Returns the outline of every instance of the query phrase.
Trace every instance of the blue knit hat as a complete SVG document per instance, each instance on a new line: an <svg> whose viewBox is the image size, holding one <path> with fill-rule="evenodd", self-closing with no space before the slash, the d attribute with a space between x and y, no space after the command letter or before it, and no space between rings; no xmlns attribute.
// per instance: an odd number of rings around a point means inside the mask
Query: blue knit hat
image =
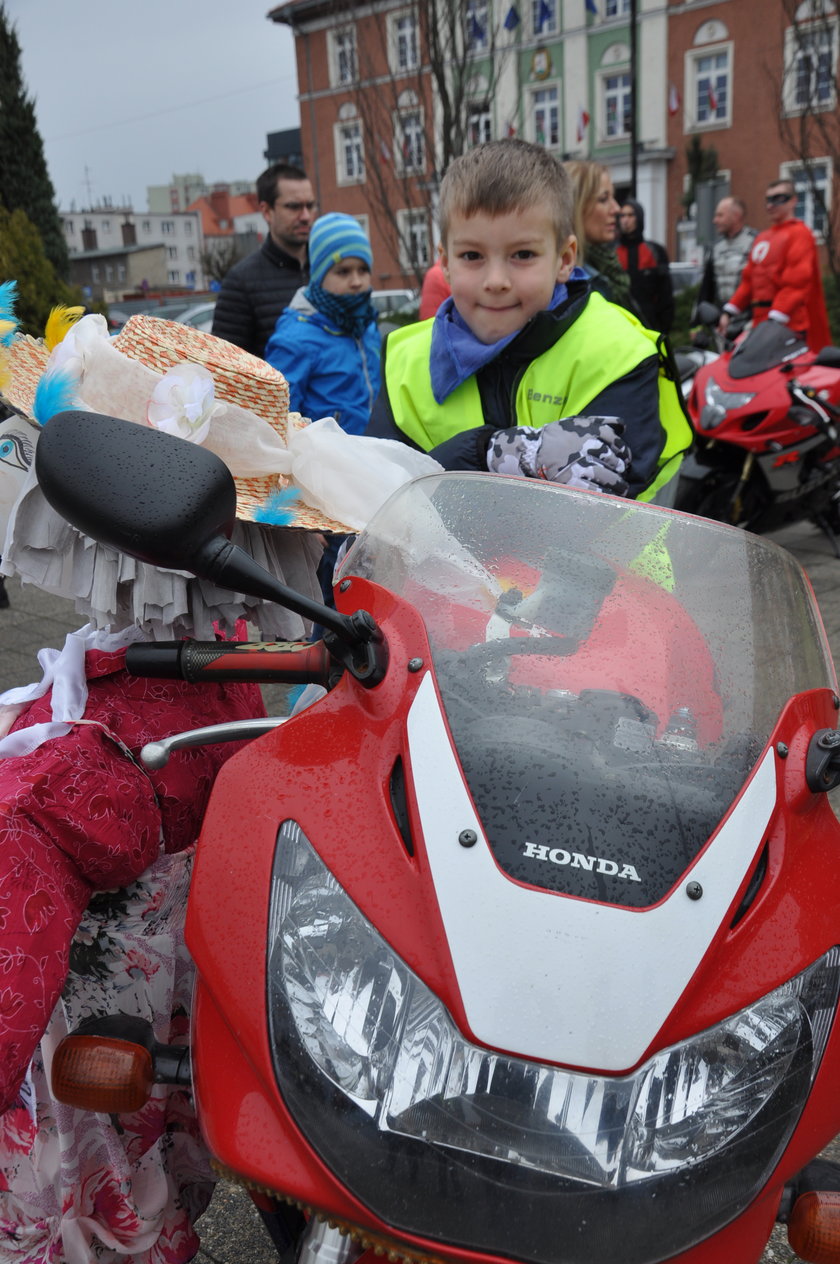
<svg viewBox="0 0 840 1264"><path fill-rule="evenodd" d="M372 269L373 259L371 245L358 221L349 215L338 213L328 213L316 219L310 231L308 246L310 281L320 286L328 270L342 259L350 257L362 258Z"/></svg>

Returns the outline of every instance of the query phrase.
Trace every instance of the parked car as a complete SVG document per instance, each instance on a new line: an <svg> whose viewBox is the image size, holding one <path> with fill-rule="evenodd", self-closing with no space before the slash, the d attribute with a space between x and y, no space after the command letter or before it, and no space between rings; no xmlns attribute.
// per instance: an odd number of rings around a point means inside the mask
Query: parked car
<svg viewBox="0 0 840 1264"><path fill-rule="evenodd" d="M208 303L208 299L205 295L185 294L168 299L130 299L116 302L109 307L108 319L109 331L112 335L118 333L130 316L141 314L154 316L163 319L181 321L184 314ZM215 297L212 297L212 304L215 304Z"/></svg>
<svg viewBox="0 0 840 1264"><path fill-rule="evenodd" d="M383 335L398 327L418 319L420 298L419 290L406 288L389 290L373 290L372 295L372 302L378 313L378 324Z"/></svg>
<svg viewBox="0 0 840 1264"><path fill-rule="evenodd" d="M211 331L215 306L215 300L195 304L186 309L179 315L172 318L181 323L208 333Z"/></svg>
<svg viewBox="0 0 840 1264"><path fill-rule="evenodd" d="M703 273L703 264L679 261L681 262L669 262L669 268L673 293L677 294L684 290L699 284Z"/></svg>
<svg viewBox="0 0 840 1264"><path fill-rule="evenodd" d="M406 289L376 290L372 291L372 301L380 315L386 314L397 310L414 301L419 299L419 290Z"/></svg>

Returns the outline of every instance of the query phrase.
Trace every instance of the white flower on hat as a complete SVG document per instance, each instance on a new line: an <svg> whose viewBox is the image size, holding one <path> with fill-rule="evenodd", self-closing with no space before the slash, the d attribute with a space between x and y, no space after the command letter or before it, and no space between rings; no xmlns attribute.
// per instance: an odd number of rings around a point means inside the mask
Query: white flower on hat
<svg viewBox="0 0 840 1264"><path fill-rule="evenodd" d="M207 438L212 417L218 408L215 398L213 377L207 368L186 362L175 366L164 375L153 389L148 405L147 416L150 425L176 437L200 444Z"/></svg>

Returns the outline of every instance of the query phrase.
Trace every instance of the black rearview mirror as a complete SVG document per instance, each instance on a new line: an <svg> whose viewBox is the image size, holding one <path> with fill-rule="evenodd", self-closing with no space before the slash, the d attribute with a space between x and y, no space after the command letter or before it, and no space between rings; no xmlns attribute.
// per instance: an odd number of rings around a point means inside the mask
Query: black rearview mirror
<svg viewBox="0 0 840 1264"><path fill-rule="evenodd" d="M233 479L225 464L214 453L150 428L98 414L74 410L55 414L41 433L36 450L36 473L44 495L55 510L82 533L147 563L170 569L191 569L211 539L230 536L236 513L236 493Z"/></svg>

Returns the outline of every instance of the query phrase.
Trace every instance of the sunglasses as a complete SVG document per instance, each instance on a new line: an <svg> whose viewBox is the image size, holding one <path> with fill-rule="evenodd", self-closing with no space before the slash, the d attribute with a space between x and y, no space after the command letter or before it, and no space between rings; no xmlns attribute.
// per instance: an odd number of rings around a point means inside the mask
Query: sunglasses
<svg viewBox="0 0 840 1264"><path fill-rule="evenodd" d="M319 204L315 201L294 201L292 202L284 202L280 203L281 207L294 214L298 214L305 210L309 212L314 212Z"/></svg>
<svg viewBox="0 0 840 1264"><path fill-rule="evenodd" d="M767 195L765 199L766 205L770 206L781 205L793 199L795 195L779 193L772 195Z"/></svg>

